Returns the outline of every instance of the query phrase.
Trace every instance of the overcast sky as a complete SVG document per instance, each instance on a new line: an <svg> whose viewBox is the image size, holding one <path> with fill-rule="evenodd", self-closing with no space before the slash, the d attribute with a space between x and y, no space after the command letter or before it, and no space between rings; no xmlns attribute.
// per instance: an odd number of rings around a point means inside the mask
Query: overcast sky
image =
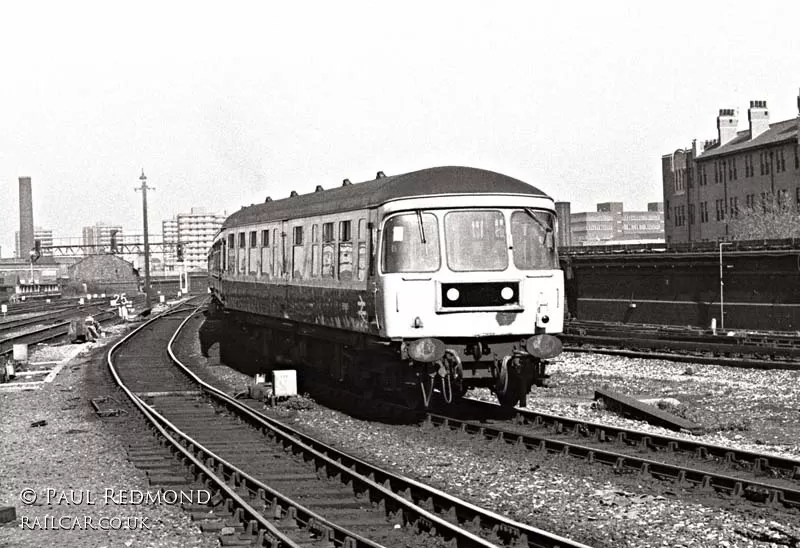
<svg viewBox="0 0 800 548"><path fill-rule="evenodd" d="M148 195L150 230L160 233L162 220L197 205L231 213L243 205L342 183L371 179L379 169L390 175L441 165L465 165L493 170L524 180L560 200L572 202L573 211L594 210L598 201L623 201L627 210L645 209L648 201L661 201L660 156L699 139L715 138L718 108L740 108L739 129L746 129L748 100L767 99L772 122L796 117L800 72L800 3L794 2L615 2L358 2L128 2L24 2L4 3L0 29L0 180L1 188L0 241L3 257L11 256L19 223L18 176L32 176L35 224L53 230L56 238L80 236L81 227L100 221L122 225L127 233L142 233L141 194L135 191L142 168L155 191Z"/></svg>

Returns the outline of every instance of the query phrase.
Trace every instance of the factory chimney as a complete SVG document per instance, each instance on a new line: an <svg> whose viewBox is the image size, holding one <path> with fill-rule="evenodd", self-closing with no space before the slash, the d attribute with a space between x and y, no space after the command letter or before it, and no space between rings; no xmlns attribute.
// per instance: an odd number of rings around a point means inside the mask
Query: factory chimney
<svg viewBox="0 0 800 548"><path fill-rule="evenodd" d="M750 128L750 140L754 139L765 131L769 129L769 116L767 108L767 102L763 100L750 101L750 107L748 110L748 117Z"/></svg>
<svg viewBox="0 0 800 548"><path fill-rule="evenodd" d="M738 122L738 111L735 109L719 109L719 113L717 119L718 139L720 148L735 138L737 134Z"/></svg>
<svg viewBox="0 0 800 548"><path fill-rule="evenodd" d="M34 226L32 200L32 186L30 177L19 177L19 195L20 221L19 258L25 260L30 258L30 252L34 247Z"/></svg>

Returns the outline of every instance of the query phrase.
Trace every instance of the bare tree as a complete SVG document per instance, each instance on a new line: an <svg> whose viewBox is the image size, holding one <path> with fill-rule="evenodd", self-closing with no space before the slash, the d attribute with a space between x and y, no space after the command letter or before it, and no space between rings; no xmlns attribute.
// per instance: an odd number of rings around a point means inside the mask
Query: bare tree
<svg viewBox="0 0 800 548"><path fill-rule="evenodd" d="M800 238L800 213L789 201L785 195L770 194L762 198L760 202L752 207L739 210L729 222L730 235L732 240L747 240Z"/></svg>

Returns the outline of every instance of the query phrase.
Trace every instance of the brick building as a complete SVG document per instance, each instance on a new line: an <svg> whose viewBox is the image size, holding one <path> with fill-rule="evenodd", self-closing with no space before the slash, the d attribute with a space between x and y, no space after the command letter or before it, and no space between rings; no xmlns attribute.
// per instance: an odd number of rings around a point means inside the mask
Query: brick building
<svg viewBox="0 0 800 548"><path fill-rule="evenodd" d="M729 220L736 219L746 209L761 208L765 210L773 200L780 205L800 206L800 159L798 147L800 117L770 124L766 100L751 101L748 110L748 129L738 131L739 110L730 108L720 109L717 118L717 139L703 142L694 139L691 147L662 156L662 179L665 208L665 230L667 243L726 240L730 235ZM800 96L798 96L798 110L800 113Z"/></svg>
<svg viewBox="0 0 800 548"><path fill-rule="evenodd" d="M126 293L131 296L137 294L139 287L139 274L132 264L112 254L91 254L68 268L68 281L64 286L63 295L81 295L86 293L111 294Z"/></svg>

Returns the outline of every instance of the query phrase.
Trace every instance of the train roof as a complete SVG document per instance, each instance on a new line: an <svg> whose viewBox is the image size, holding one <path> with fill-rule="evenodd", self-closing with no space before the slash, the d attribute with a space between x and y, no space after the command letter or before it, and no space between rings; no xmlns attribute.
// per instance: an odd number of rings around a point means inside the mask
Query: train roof
<svg viewBox="0 0 800 548"><path fill-rule="evenodd" d="M486 170L464 167L436 167L394 176L387 176L364 182L349 184L330 189L244 207L227 218L221 229L269 220L286 219L376 207L394 200L423 196L459 195L483 193L548 197L542 191L517 179Z"/></svg>

